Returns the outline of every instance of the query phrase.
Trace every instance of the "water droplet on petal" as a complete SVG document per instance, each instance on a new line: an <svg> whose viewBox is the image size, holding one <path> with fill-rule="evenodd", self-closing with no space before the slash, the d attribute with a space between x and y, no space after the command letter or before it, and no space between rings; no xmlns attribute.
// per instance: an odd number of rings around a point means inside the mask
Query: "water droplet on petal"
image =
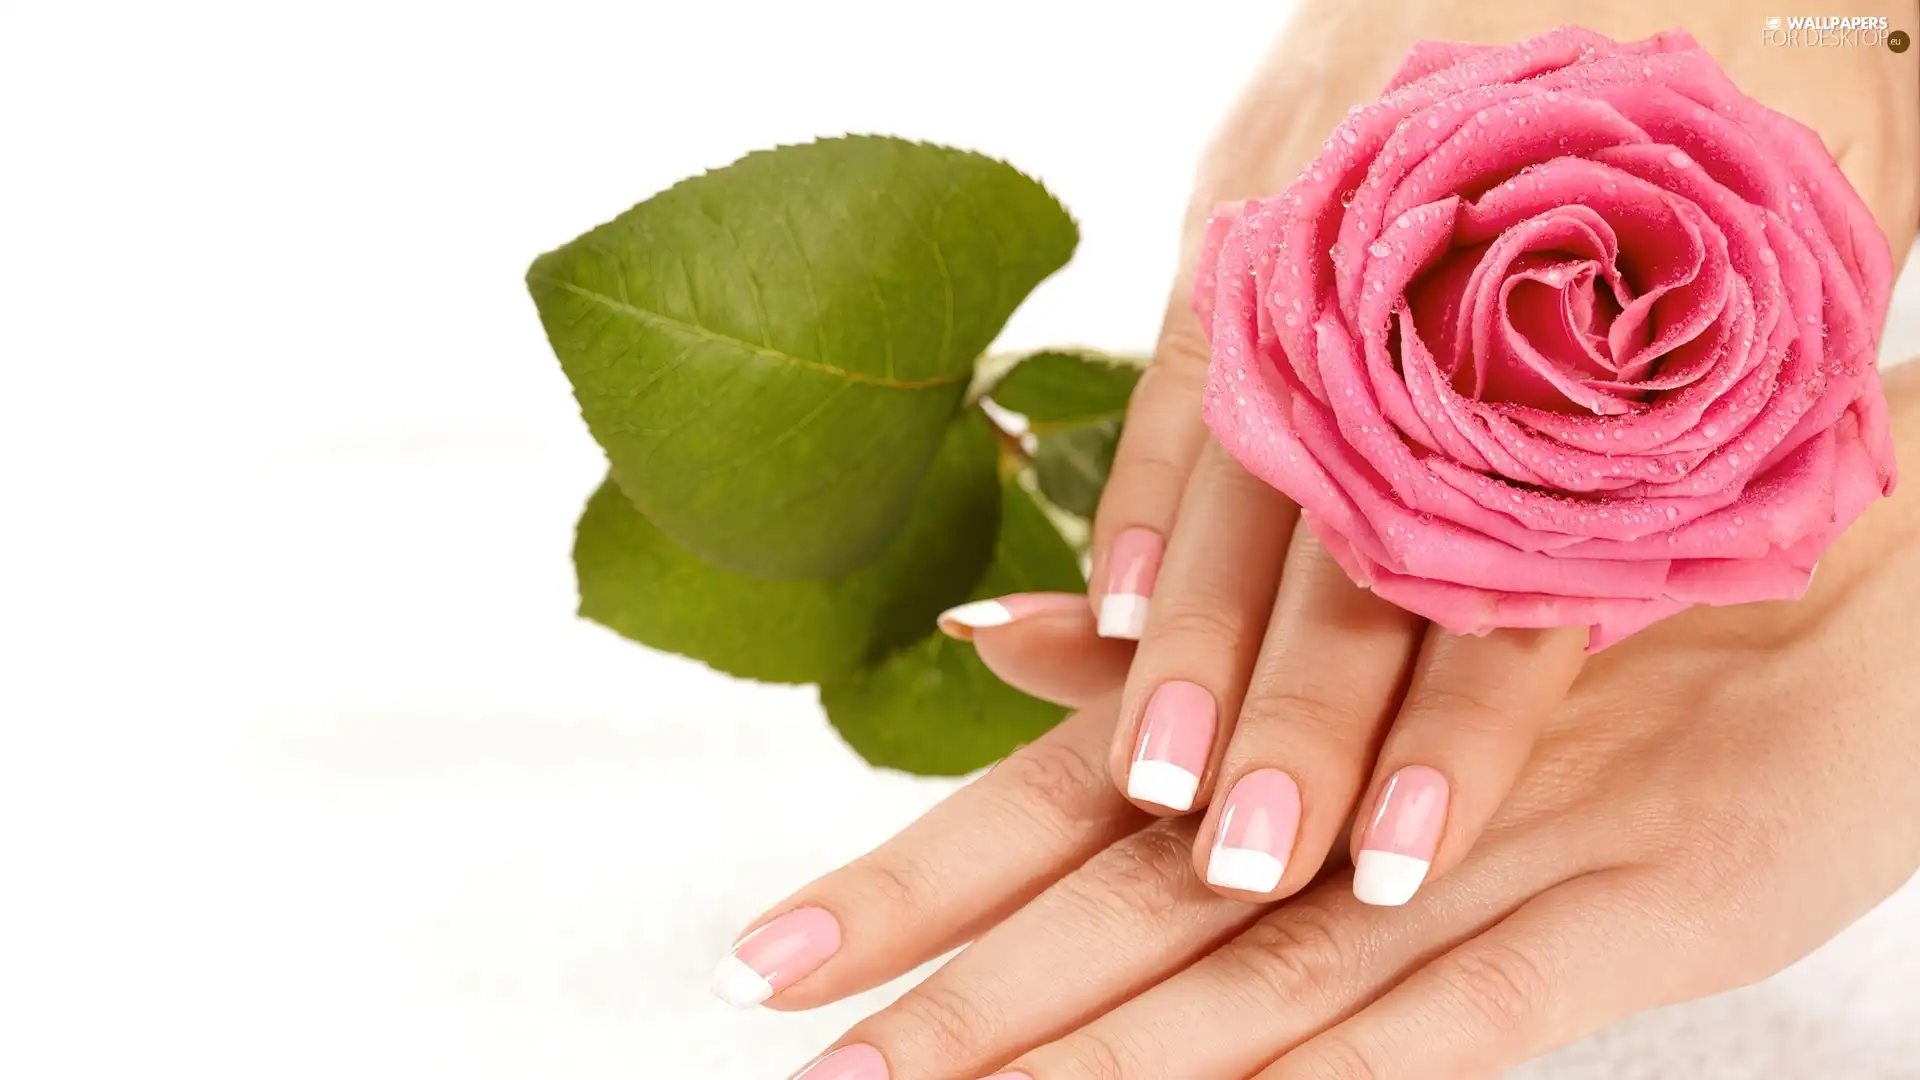
<svg viewBox="0 0 1920 1080"><path fill-rule="evenodd" d="M1676 149L1667 154L1666 159L1669 164L1677 168L1683 168L1691 164L1690 158L1682 151Z"/></svg>
<svg viewBox="0 0 1920 1080"><path fill-rule="evenodd" d="M1357 133L1350 127L1343 127L1341 130L1341 138L1350 145L1358 143L1358 138Z"/></svg>
<svg viewBox="0 0 1920 1080"><path fill-rule="evenodd" d="M1769 265L1775 265L1777 262L1777 256L1772 249L1764 247L1760 249L1758 257L1762 263Z"/></svg>
<svg viewBox="0 0 1920 1080"><path fill-rule="evenodd" d="M1383 241L1377 241L1370 246L1368 250L1375 258L1384 258L1390 255L1392 250L1391 246Z"/></svg>

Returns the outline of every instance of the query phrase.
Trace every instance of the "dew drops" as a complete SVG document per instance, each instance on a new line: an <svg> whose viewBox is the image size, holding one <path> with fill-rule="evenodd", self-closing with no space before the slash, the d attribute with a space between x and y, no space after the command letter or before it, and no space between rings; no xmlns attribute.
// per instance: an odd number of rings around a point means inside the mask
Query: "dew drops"
<svg viewBox="0 0 1920 1080"><path fill-rule="evenodd" d="M1392 253L1392 249L1390 245L1383 241L1377 241L1368 248L1371 255L1377 258L1385 258Z"/></svg>
<svg viewBox="0 0 1920 1080"><path fill-rule="evenodd" d="M1298 325L1299 320L1299 316L1292 312L1286 312L1283 317L1284 324L1289 327L1294 327Z"/></svg>
<svg viewBox="0 0 1920 1080"><path fill-rule="evenodd" d="M1789 203L1790 210L1795 213L1799 213L1803 208L1802 204L1798 200L1794 200Z"/></svg>
<svg viewBox="0 0 1920 1080"><path fill-rule="evenodd" d="M1685 168L1691 164L1691 159L1682 151L1676 149L1671 151L1666 155L1666 159L1669 164L1677 168Z"/></svg>
<svg viewBox="0 0 1920 1080"><path fill-rule="evenodd" d="M1434 130L1438 130L1441 125L1440 117L1436 116L1429 116L1426 121L1427 127Z"/></svg>
<svg viewBox="0 0 1920 1080"><path fill-rule="evenodd" d="M1490 112L1484 111L1476 114L1476 122L1482 125L1486 125L1491 123L1491 116Z"/></svg>
<svg viewBox="0 0 1920 1080"><path fill-rule="evenodd" d="M1767 265L1776 265L1778 260L1777 256L1771 248L1762 247L1759 252L1759 258L1761 262Z"/></svg>
<svg viewBox="0 0 1920 1080"><path fill-rule="evenodd" d="M1794 182L1790 182L1788 185L1788 190L1791 195L1799 195L1801 190L1798 184Z"/></svg>
<svg viewBox="0 0 1920 1080"><path fill-rule="evenodd" d="M1669 505L1664 508L1665 515L1669 521L1676 520L1679 515L1678 509L1673 506Z"/></svg>
<svg viewBox="0 0 1920 1080"><path fill-rule="evenodd" d="M1357 144L1358 140L1358 134L1350 127L1343 127L1340 133L1343 140L1350 145Z"/></svg>
<svg viewBox="0 0 1920 1080"><path fill-rule="evenodd" d="M1403 213L1397 219L1395 223L1397 228L1404 229L1410 228L1412 224L1411 214Z"/></svg>
<svg viewBox="0 0 1920 1080"><path fill-rule="evenodd" d="M1352 205L1356 196L1356 189L1349 188L1341 192L1340 199L1341 206L1349 209Z"/></svg>

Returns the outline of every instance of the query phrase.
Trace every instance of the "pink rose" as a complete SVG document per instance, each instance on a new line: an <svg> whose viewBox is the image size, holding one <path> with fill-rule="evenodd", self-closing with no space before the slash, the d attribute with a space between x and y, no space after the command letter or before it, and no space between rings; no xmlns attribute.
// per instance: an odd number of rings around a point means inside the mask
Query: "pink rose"
<svg viewBox="0 0 1920 1080"><path fill-rule="evenodd" d="M1815 133L1741 95L1705 51L1680 31L1625 45L1573 26L1512 46L1416 45L1382 98L1353 112L1289 191L1215 215L1194 296L1213 343L1204 415L1216 436L1248 469L1299 503L1307 526L1358 584L1459 634L1498 627L1587 626L1595 650L1695 603L1726 604L1801 596L1821 553L1896 477L1875 357L1892 281L1888 244Z"/></svg>

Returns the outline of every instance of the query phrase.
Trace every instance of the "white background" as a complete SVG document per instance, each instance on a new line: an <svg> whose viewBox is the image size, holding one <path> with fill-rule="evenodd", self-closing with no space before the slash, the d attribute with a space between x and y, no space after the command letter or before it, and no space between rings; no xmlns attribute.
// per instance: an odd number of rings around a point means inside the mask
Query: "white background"
<svg viewBox="0 0 1920 1080"><path fill-rule="evenodd" d="M740 684L576 621L568 553L574 517L602 470L519 280L528 260L675 180L758 147L851 130L894 133L985 150L1042 177L1083 223L1078 258L1015 316L1006 345L1151 343L1192 161L1209 125L1281 23L1286 5L965 3L17 4L0 1L0 864L0 1074L25 1077L148 1075L166 1064L209 1077L781 1077L887 993L811 1015L736 1014L703 996L708 967L741 922L791 887L880 839L950 787L867 770L837 742L807 691ZM1747 993L1651 1017L1527 1071L1533 1078L1915 1076L1920 897L1910 890L1807 965ZM1920 351L1920 302L1910 273L1890 350Z"/></svg>

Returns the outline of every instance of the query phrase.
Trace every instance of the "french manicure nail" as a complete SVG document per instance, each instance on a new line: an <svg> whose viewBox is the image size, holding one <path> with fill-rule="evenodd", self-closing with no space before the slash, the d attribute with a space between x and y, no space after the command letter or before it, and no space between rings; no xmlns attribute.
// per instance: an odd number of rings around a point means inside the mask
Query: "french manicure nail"
<svg viewBox="0 0 1920 1080"><path fill-rule="evenodd" d="M887 1080L888 1072L884 1059L877 1049L868 1044L854 1044L831 1052L802 1070L792 1080Z"/></svg>
<svg viewBox="0 0 1920 1080"><path fill-rule="evenodd" d="M942 612L937 618L938 627L951 637L961 640L970 640L974 630L1007 625L1024 618L1047 613L1085 611L1085 598L1079 594L1059 593L1022 593L966 603Z"/></svg>
<svg viewBox="0 0 1920 1080"><path fill-rule="evenodd" d="M742 1008L756 1006L822 965L840 946L840 928L834 917L823 908L805 907L783 914L744 937L718 965L711 981L712 992L723 1001Z"/></svg>
<svg viewBox="0 0 1920 1080"><path fill-rule="evenodd" d="M1099 605L1097 629L1100 637L1139 640L1146 624L1150 598L1154 588L1164 549L1164 543L1160 535L1147 528L1131 528L1121 533L1115 540L1108 554L1106 582Z"/></svg>
<svg viewBox="0 0 1920 1080"><path fill-rule="evenodd" d="M1407 903L1419 889L1429 870L1444 827L1449 799L1449 783L1440 772L1425 766L1408 766L1395 773L1384 788L1376 811L1367 826L1356 862L1353 888L1355 896L1364 903L1381 906L1398 906Z"/></svg>
<svg viewBox="0 0 1920 1080"><path fill-rule="evenodd" d="M1206 870L1206 879L1211 885L1256 893L1270 893L1280 885L1293 846L1302 812L1298 786L1286 772L1271 768L1252 771L1235 783L1228 794Z"/></svg>
<svg viewBox="0 0 1920 1080"><path fill-rule="evenodd" d="M1145 708L1135 754L1128 773L1127 794L1133 800L1154 803L1180 812L1191 810L1207 763L1216 726L1216 707L1213 696L1206 688L1188 681L1170 681L1157 687Z"/></svg>

